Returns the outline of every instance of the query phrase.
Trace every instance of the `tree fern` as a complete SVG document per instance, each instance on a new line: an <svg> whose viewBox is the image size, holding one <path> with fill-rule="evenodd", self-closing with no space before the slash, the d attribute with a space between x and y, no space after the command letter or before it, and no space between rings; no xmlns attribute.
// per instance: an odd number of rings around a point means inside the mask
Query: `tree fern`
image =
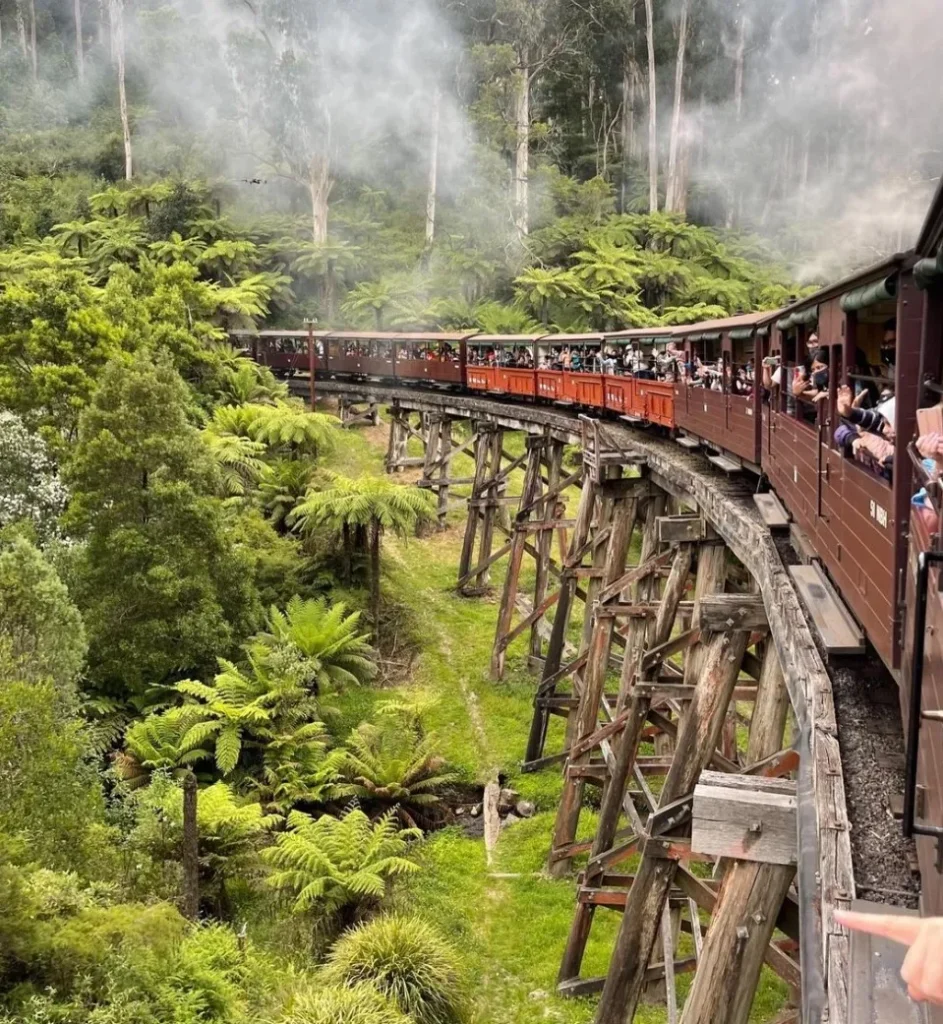
<svg viewBox="0 0 943 1024"><path fill-rule="evenodd" d="M255 638L258 648L271 658L286 657L295 666L302 684L310 687L318 694L339 690L366 682L377 673L368 636L359 631L360 612L349 613L344 603L330 604L324 599L305 600L295 595L283 612L275 606L270 610L268 631Z"/></svg>
<svg viewBox="0 0 943 1024"><path fill-rule="evenodd" d="M268 883L292 899L294 912L327 915L344 913L348 918L380 903L392 879L419 870L410 850L410 841L421 837L417 829L401 830L392 814L373 823L361 810L353 808L340 818L325 816L316 819L296 810L289 815L287 831L277 836L275 846L265 851L262 856L274 867Z"/></svg>
<svg viewBox="0 0 943 1024"><path fill-rule="evenodd" d="M383 477L364 477L352 479L329 473L327 479L330 486L322 491L311 491L290 515L289 520L301 533L309 533L322 526L336 533L349 533L352 527L368 531L371 560L371 604L375 626L379 620L381 535L388 530L404 537L420 523L432 519L435 513L435 497L430 493L413 487L398 485Z"/></svg>
<svg viewBox="0 0 943 1024"><path fill-rule="evenodd" d="M442 790L460 777L447 768L444 759L437 753L435 737L424 735L420 719L412 709L396 705L381 711L380 721L376 724L364 723L352 732L344 748L331 755L330 764L338 776L332 794L342 797L357 797L370 811L393 814L410 827L429 824L429 810L440 802Z"/></svg>

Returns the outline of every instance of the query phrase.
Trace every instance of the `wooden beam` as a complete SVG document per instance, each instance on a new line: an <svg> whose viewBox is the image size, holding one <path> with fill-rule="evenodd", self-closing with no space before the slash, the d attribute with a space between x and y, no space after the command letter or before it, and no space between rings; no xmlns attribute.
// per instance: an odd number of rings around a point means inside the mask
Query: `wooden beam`
<svg viewBox="0 0 943 1024"><path fill-rule="evenodd" d="M692 847L700 853L746 861L783 865L795 865L797 856L796 792L794 783L788 780L728 774L705 771L694 793Z"/></svg>
<svg viewBox="0 0 943 1024"><path fill-rule="evenodd" d="M679 516L661 517L656 522L657 537L660 544L668 544L686 542L698 542L707 538L709 528L703 518L697 514L688 516Z"/></svg>
<svg viewBox="0 0 943 1024"><path fill-rule="evenodd" d="M762 597L758 595L712 594L701 601L699 607L699 622L702 629L709 632L750 631L768 629L768 621Z"/></svg>

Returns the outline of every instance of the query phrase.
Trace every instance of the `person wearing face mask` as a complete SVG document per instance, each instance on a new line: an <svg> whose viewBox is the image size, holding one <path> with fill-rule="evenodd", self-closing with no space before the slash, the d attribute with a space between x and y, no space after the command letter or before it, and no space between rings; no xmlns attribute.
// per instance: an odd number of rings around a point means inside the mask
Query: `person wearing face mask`
<svg viewBox="0 0 943 1024"><path fill-rule="evenodd" d="M815 350L811 357L807 376L803 376L803 370L797 366L793 389L794 394L808 402L819 402L827 399L829 391L829 364L830 354L828 348L824 347Z"/></svg>

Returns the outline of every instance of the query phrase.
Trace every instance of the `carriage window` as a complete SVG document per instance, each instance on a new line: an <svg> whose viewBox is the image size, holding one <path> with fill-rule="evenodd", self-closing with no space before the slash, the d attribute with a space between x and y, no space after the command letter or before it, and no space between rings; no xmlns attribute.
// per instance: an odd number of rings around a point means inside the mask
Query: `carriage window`
<svg viewBox="0 0 943 1024"><path fill-rule="evenodd" d="M730 362L729 385L730 394L744 397L748 397L753 394L755 377L755 342L752 336L748 339L732 339L732 350Z"/></svg>
<svg viewBox="0 0 943 1024"><path fill-rule="evenodd" d="M896 362L897 329L896 318L896 301L889 300L848 314L848 331L852 353L849 372L849 381L860 404L872 409L893 394Z"/></svg>

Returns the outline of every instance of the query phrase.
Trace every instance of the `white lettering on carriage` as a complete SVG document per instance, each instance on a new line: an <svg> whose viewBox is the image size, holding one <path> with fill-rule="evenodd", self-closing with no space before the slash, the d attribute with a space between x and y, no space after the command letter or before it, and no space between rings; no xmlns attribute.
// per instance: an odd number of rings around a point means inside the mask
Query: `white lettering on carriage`
<svg viewBox="0 0 943 1024"><path fill-rule="evenodd" d="M877 522L883 529L887 529L888 525L888 514L887 510L872 500L870 503L870 517Z"/></svg>

